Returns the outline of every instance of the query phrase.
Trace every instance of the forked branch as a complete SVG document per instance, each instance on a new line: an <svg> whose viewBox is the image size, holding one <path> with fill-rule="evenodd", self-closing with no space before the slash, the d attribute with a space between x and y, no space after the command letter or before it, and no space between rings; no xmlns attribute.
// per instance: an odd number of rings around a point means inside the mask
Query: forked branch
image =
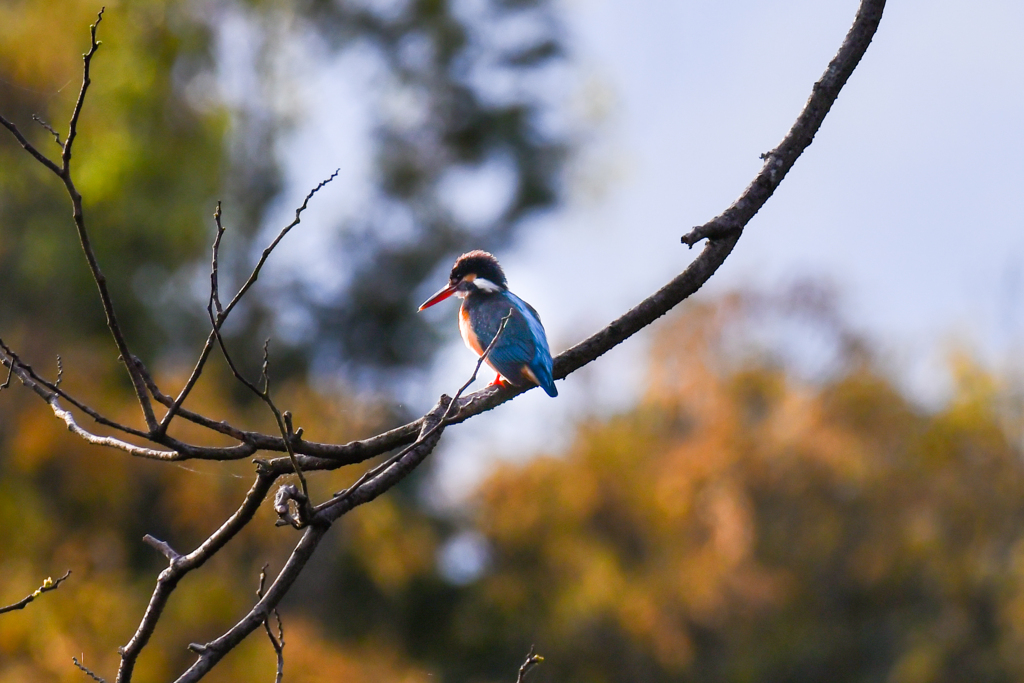
<svg viewBox="0 0 1024 683"><path fill-rule="evenodd" d="M545 659L541 656L536 654L533 645L531 648L524 662L519 669L517 679L517 683L524 683L527 674L530 671Z"/></svg>

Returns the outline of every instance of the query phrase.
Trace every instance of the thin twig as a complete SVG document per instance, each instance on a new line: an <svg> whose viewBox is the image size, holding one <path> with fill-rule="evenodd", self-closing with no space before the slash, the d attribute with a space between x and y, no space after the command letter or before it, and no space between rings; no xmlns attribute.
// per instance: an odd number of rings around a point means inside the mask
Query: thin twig
<svg viewBox="0 0 1024 683"><path fill-rule="evenodd" d="M46 130L49 131L54 138L57 145L61 147L63 146L61 142L59 133L47 122L37 115L33 114L32 119Z"/></svg>
<svg viewBox="0 0 1024 683"><path fill-rule="evenodd" d="M275 652L277 660L277 665L275 683L281 683L283 678L284 660L283 651L285 644L283 625L278 609L274 608L273 613L277 623L277 636L272 630L268 618L265 618L263 623L265 630ZM263 599L264 589L268 564L264 564L260 572L258 589L256 593L258 598Z"/></svg>
<svg viewBox="0 0 1024 683"><path fill-rule="evenodd" d="M535 666L544 661L543 657L535 653L534 645L533 647L532 645L526 659L519 669L517 679L517 683L523 683L528 672L534 668Z"/></svg>
<svg viewBox="0 0 1024 683"><path fill-rule="evenodd" d="M84 64L82 86L73 111L69 126L69 133L63 148L62 157L62 174L67 175L69 171L73 144L77 134L77 126L84 104L86 93L91 82L90 71L91 61L101 44L96 38L97 30L106 8L102 7L97 16L96 22L90 26L90 50L82 56Z"/></svg>
<svg viewBox="0 0 1024 683"><path fill-rule="evenodd" d="M61 169L53 162L28 141L13 122L0 115L0 124L7 128L23 148L40 163L56 175L61 177Z"/></svg>
<svg viewBox="0 0 1024 683"><path fill-rule="evenodd" d="M262 268L275 248L288 233L301 222L301 216L313 196L325 186L336 178L341 169L337 170L308 192L300 206L296 209L294 218L263 251L261 256L247 280L232 299L226 309L222 306L219 288L219 250L225 230L222 221L222 204L219 200L214 214L216 233L212 248L211 275L211 290L207 309L213 328L210 332L191 375L183 388L157 427L157 434L163 434L200 377L215 340L224 351L224 344L220 336L220 330L232 310L257 280ZM287 451L297 472L301 471L298 467L294 452L290 450L287 435L283 435L283 450ZM252 385L241 377L232 365L232 372L247 386L253 390Z"/></svg>
<svg viewBox="0 0 1024 683"><path fill-rule="evenodd" d="M101 43L96 40L97 29L102 19L105 7L98 13L96 23L90 26L90 49L83 57L83 77L82 86L69 125L69 132L64 144L60 176L72 201L74 219L80 242L94 280L98 288L108 327L113 337L122 361L128 371L148 429L152 432L157 429L157 424L144 383L130 351L116 314L112 298L107 286L106 278L101 270L86 227L81 195L74 185L70 167L73 145L77 135L77 127L91 80L91 62Z"/></svg>
<svg viewBox="0 0 1024 683"><path fill-rule="evenodd" d="M158 539L147 533L143 538L143 542L156 549L167 558L172 566L182 558L181 554L176 551L166 542Z"/></svg>
<svg viewBox="0 0 1024 683"><path fill-rule="evenodd" d="M191 374L176 399L170 404L166 413L159 423L158 433L165 433L171 421L180 410L182 405L198 381L213 348L219 326L213 315L214 307L219 315L222 310L219 297L219 250L222 238L225 231L222 224L222 203L218 200L214 214L216 229L216 236L212 247L211 284L211 291L208 306L208 311L213 322L213 329L209 334ZM159 392L151 380L147 380L147 384L153 384L149 389L156 399L160 400Z"/></svg>
<svg viewBox="0 0 1024 683"><path fill-rule="evenodd" d="M226 307L222 309L219 294L219 247L224 231L221 221L221 207L219 203L215 215L217 234L214 242L211 272L211 294L207 310L212 326L212 333L234 377L266 403L274 415L279 428L284 449L301 484L303 495L308 499L308 485L293 448L291 436L283 420L282 414L273 401L270 394L268 339L264 347L264 362L261 371L265 386L262 390L243 376L233 361L221 332L222 326L236 305L257 280L262 268L275 248L292 229L301 222L301 215L306 209L311 198L340 174L338 169L308 192L302 204L296 209L294 218L263 251L250 276ZM192 376L197 380L210 345L209 339ZM184 393L175 404L180 406L180 401L184 400Z"/></svg>
<svg viewBox="0 0 1024 683"><path fill-rule="evenodd" d="M143 380L134 364L114 309L113 302L106 284L106 278L101 271L86 228L81 194L77 190L73 181L70 166L74 141L77 136L77 127L91 80L91 62L101 44L96 38L97 29L102 19L105 7L98 12L96 23L90 26L90 48L83 56L83 75L82 86L71 117L68 136L64 143L59 167L28 142L12 122L0 116L0 124L4 125L30 154L60 178L72 202L74 220L77 232L93 278L98 288L108 327L131 379L148 428L152 433L157 426Z"/></svg>
<svg viewBox="0 0 1024 683"><path fill-rule="evenodd" d="M0 363L7 366L21 379L23 383L35 389L38 394L47 401L56 396L67 400L101 424L113 427L124 432L145 438L147 433L124 426L106 418L59 388L58 383L52 383L41 376L29 365L23 361L9 346L0 339L0 350L7 358L0 357ZM58 380L62 380L62 363L58 355Z"/></svg>
<svg viewBox="0 0 1024 683"><path fill-rule="evenodd" d="M210 301L219 315L224 311L219 296L219 249L225 230L222 224L222 204L218 200L214 216L217 233L212 246L211 287Z"/></svg>
<svg viewBox="0 0 1024 683"><path fill-rule="evenodd" d="M0 614L25 608L29 604L42 594L48 592L58 589L61 584L70 576L72 570L68 569L64 575L55 580L49 577L34 592L17 602L0 608Z"/></svg>
<svg viewBox="0 0 1024 683"><path fill-rule="evenodd" d="M222 312L218 311L218 319L222 322L257 280L262 268L272 252L285 236L296 226L301 222L301 215L306 209L311 198L320 190L337 177L340 172L340 167L326 179L322 181L307 194L302 204L296 209L293 221L283 228L270 245L263 250L261 256L249 277Z"/></svg>
<svg viewBox="0 0 1024 683"><path fill-rule="evenodd" d="M18 361L16 356L13 354L9 354L12 358L0 358L0 363L8 366L8 372L7 377L4 383L0 385L0 391L9 388L15 365ZM2 344L2 340L0 340L0 344Z"/></svg>
<svg viewBox="0 0 1024 683"><path fill-rule="evenodd" d="M292 464L294 471L300 482L303 496L308 500L309 495L307 482L292 446L293 435L281 412L272 399L270 389L271 384L269 374L269 338L264 344L264 359L262 367L262 375L264 386L260 396L273 413L286 447L288 456ZM291 420L291 416L288 412L288 424Z"/></svg>
<svg viewBox="0 0 1024 683"><path fill-rule="evenodd" d="M99 683L106 683L106 680L84 666L84 663L80 662L76 657L72 657L73 664L90 678ZM84 653L82 656L84 662Z"/></svg>
<svg viewBox="0 0 1024 683"><path fill-rule="evenodd" d="M9 358L0 357L0 364L6 365L25 385L30 387L47 402L56 397L65 399L75 407L82 411L98 423L140 438L149 438L149 433L123 425L104 416L63 390L55 383L50 382L35 372L31 366L23 362L17 354L0 339L0 351ZM58 380L62 372L62 365L58 361Z"/></svg>

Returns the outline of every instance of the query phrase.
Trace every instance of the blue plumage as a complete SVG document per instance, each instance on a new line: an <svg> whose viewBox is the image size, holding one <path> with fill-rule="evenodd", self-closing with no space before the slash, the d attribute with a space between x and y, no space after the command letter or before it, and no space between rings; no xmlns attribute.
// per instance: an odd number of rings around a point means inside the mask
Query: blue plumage
<svg viewBox="0 0 1024 683"><path fill-rule="evenodd" d="M499 375L513 385L535 384L541 386L549 396L554 397L558 394L553 377L553 363L543 326L535 309L508 290L504 274L495 258L487 252L473 251L459 257L452 270L448 284L420 306L420 311L456 294L464 299L460 312L460 330L468 347L481 356L498 333L503 318L511 313L508 323L485 360Z"/></svg>

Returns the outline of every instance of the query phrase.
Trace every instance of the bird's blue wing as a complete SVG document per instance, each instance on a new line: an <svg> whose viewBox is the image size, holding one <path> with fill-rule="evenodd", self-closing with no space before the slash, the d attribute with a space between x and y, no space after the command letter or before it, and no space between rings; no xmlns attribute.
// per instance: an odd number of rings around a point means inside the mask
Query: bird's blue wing
<svg viewBox="0 0 1024 683"><path fill-rule="evenodd" d="M512 315L500 337L488 356L488 362L501 374L514 383L520 383L522 367L529 365L535 354L535 345L532 331L528 321L516 303L503 294L502 299L507 306L500 309L496 306L492 316L478 316L473 322L480 321L474 329L481 344L486 347L494 337L500 327L500 320L511 311Z"/></svg>
<svg viewBox="0 0 1024 683"><path fill-rule="evenodd" d="M525 325L527 334L521 335L531 340L530 348L523 348L522 352L530 352L521 363L526 364L537 379L540 386L551 396L557 396L557 390L554 385L552 374L552 360L547 341L545 331L536 310L526 302L510 292L506 292L506 296L516 309L510 324L515 321L520 325Z"/></svg>

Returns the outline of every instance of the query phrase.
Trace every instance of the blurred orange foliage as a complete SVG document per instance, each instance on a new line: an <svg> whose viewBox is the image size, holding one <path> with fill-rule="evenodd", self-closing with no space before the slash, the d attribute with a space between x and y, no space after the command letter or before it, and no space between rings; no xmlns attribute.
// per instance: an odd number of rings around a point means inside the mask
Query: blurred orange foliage
<svg viewBox="0 0 1024 683"><path fill-rule="evenodd" d="M426 510L413 482L347 517L284 603L286 680L509 681L532 642L546 659L533 680L584 681L884 680L897 682L1010 680L1024 675L1024 493L1019 410L1014 411L1006 383L961 357L954 362L956 395L938 412L914 406L860 346L829 376L812 382L763 355L742 352L728 337L750 322L741 296L689 305L657 334L646 398L626 414L582 424L569 451L498 469L459 518ZM69 658L85 653L87 665L108 676L117 669L117 650L133 633L164 559L139 541L148 532L185 551L208 535L238 503L251 482L251 463L186 463L180 466L134 460L77 442L28 391L0 395L0 604L18 600L46 577L73 568L70 581L20 612L0 616L0 681L81 681ZM279 569L296 538L264 508L251 526L207 566L184 579L139 664L137 681L168 681L193 659L184 646L220 634L251 606L261 564ZM277 397L313 439L344 441L378 427L387 415L347 398L323 396L298 382L282 386ZM469 528L485 538L489 560L477 579L456 585L440 576L435 558L448 539ZM216 366L192 399L197 407L242 424L268 419L264 408L232 397L228 375ZM103 378L118 371L115 362L81 346L64 382L104 388L92 399L129 413L131 396ZM215 669L210 681L270 678L276 661L269 644L257 633ZM347 472L314 475L315 490L334 491L356 475Z"/></svg>
<svg viewBox="0 0 1024 683"><path fill-rule="evenodd" d="M909 403L871 360L854 353L835 377L820 383L803 382L763 357L723 357L723 337L744 313L736 297L692 307L658 335L646 400L626 415L584 425L569 453L498 472L480 491L477 522L492 545L492 567L479 583L474 610L487 609L508 640L529 638L545 656L550 681L788 680L995 681L1023 676L1024 480L1019 439L1010 438L1001 381L960 358L956 394L945 408L933 414Z"/></svg>

